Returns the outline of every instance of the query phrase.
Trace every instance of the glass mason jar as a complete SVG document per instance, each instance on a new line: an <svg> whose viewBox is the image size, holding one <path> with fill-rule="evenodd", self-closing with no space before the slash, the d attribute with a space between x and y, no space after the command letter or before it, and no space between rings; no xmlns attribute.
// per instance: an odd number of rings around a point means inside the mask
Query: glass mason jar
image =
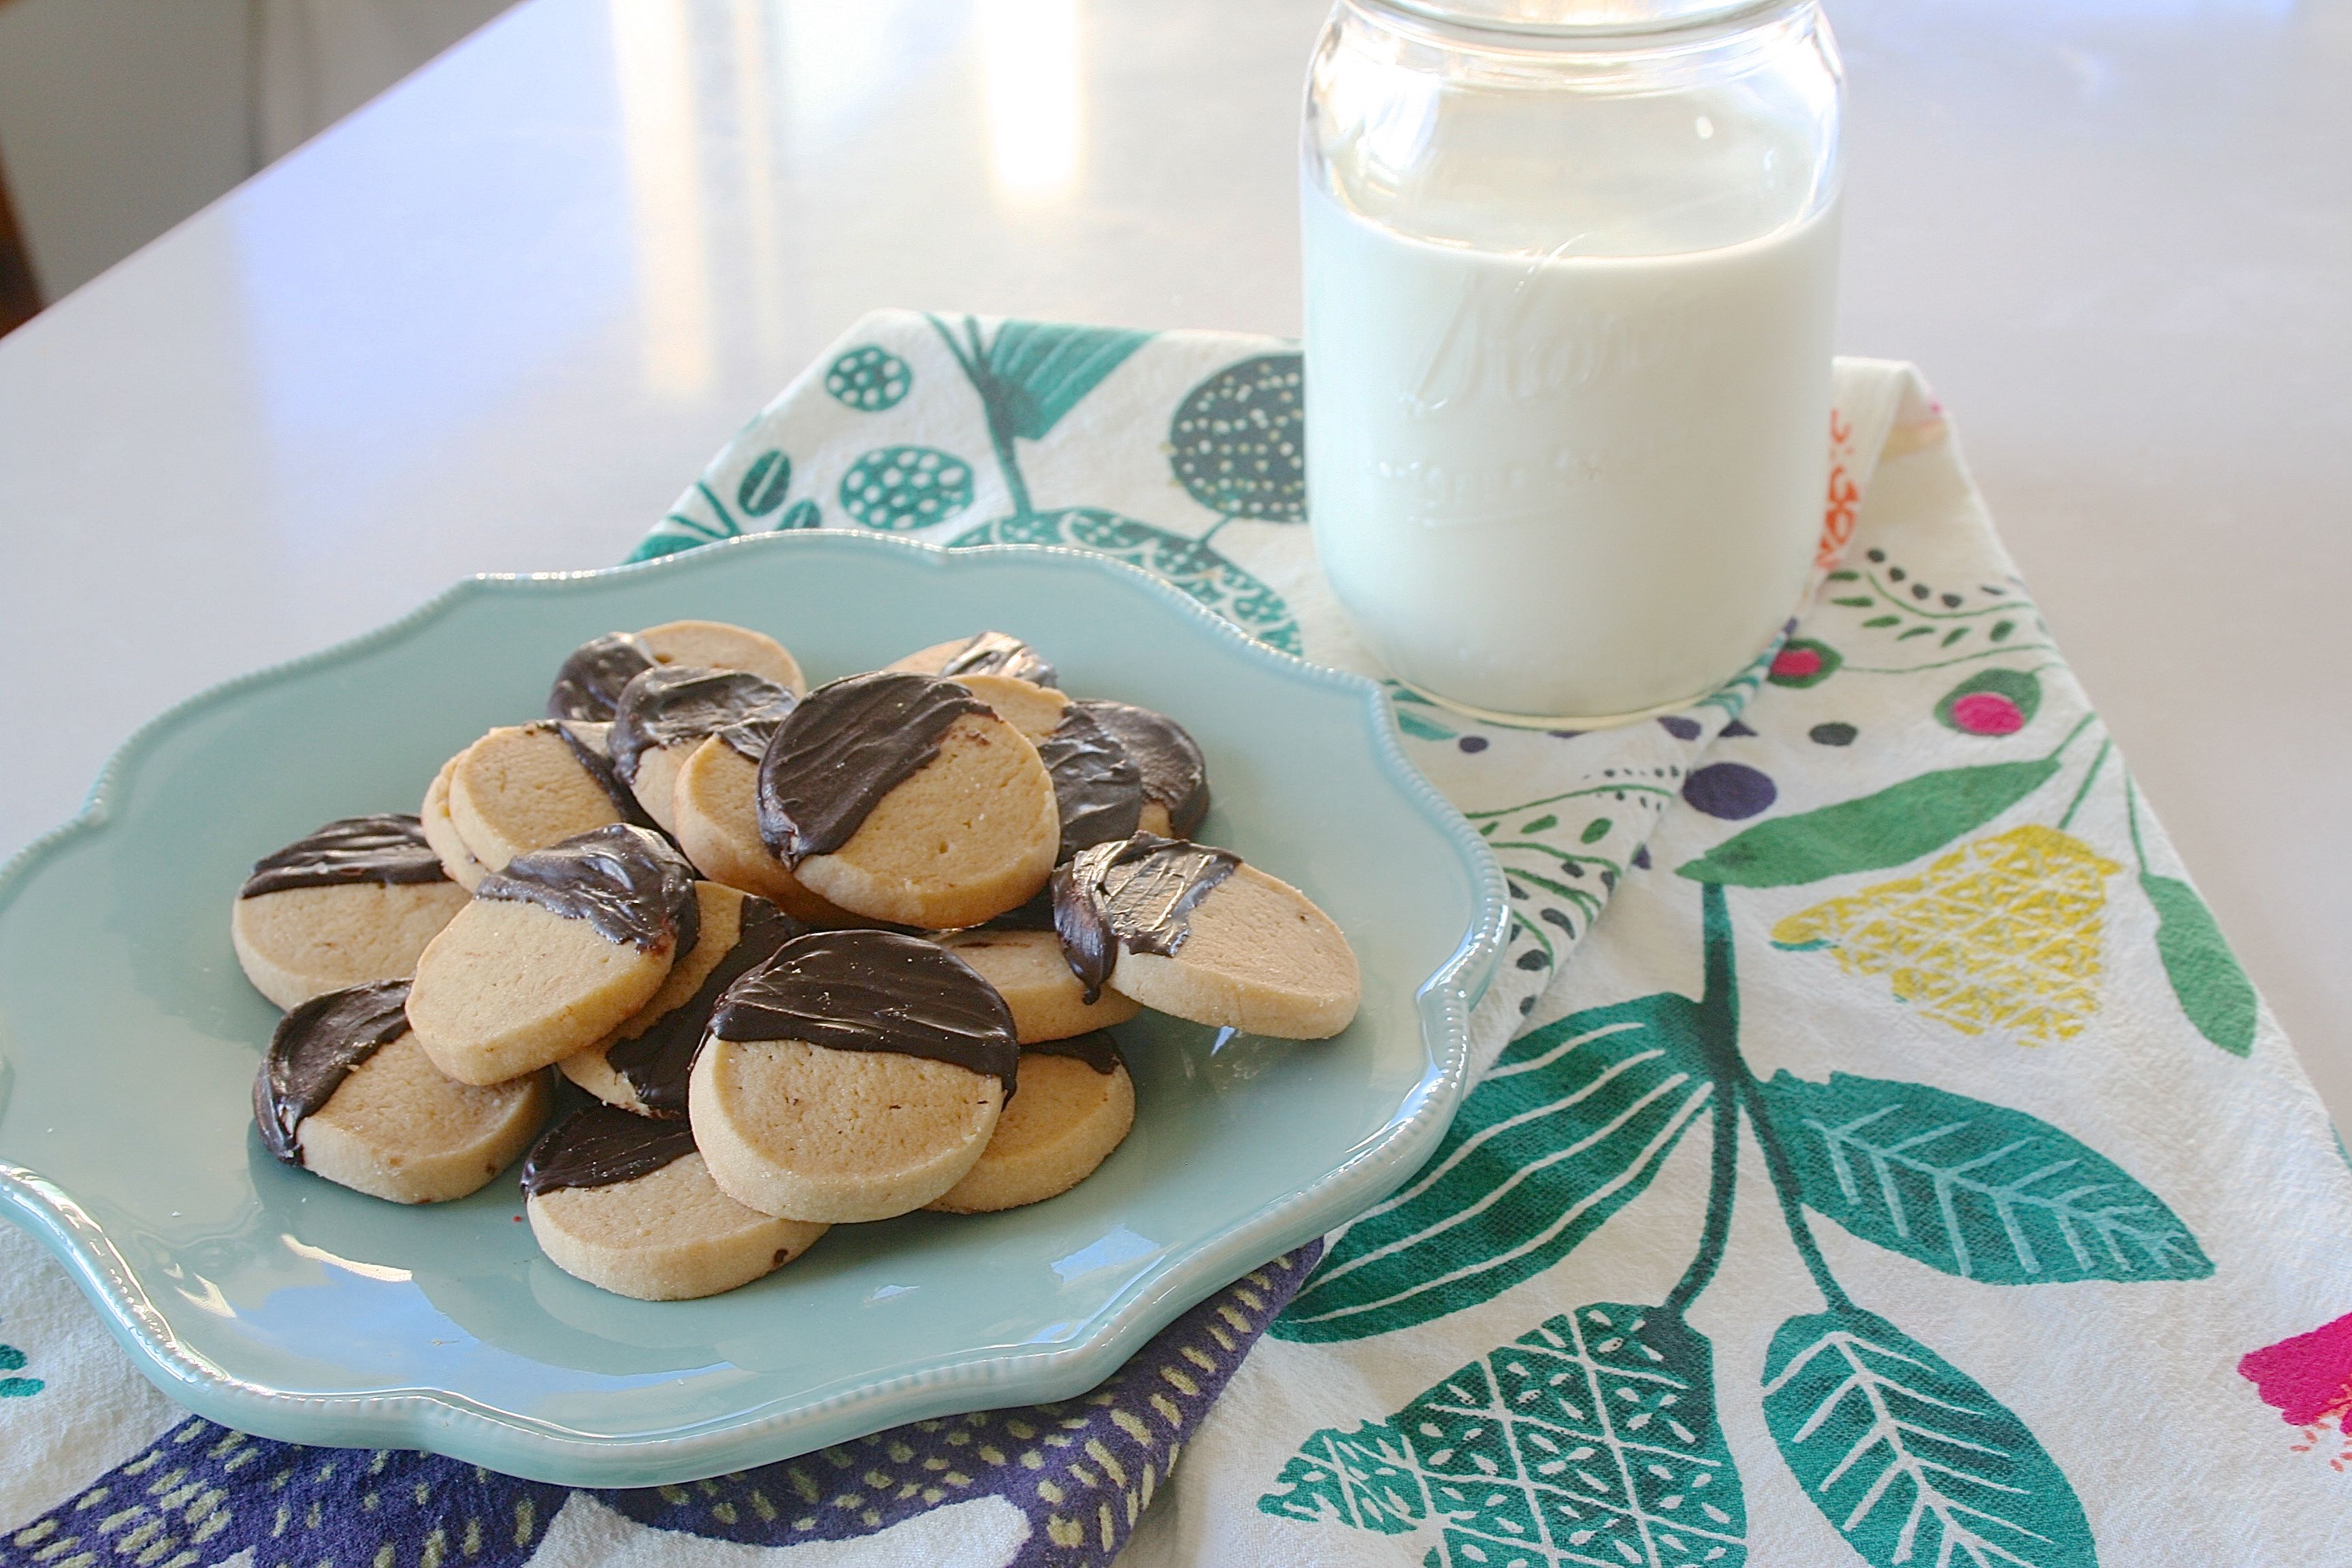
<svg viewBox="0 0 2352 1568"><path fill-rule="evenodd" d="M1452 706L1502 720L1584 721L1637 715L1698 696L1743 668L1794 614L1811 569L1826 486L1839 212L1841 65L1814 0L1339 0L1313 58L1306 105L1302 188L1308 503L1315 541L1330 584L1359 631L1401 680Z"/></svg>

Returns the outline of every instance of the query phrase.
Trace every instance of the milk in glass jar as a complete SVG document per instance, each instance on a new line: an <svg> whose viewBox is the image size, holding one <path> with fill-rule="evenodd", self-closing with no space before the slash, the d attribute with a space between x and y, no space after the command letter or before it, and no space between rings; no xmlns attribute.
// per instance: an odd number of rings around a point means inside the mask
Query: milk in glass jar
<svg viewBox="0 0 2352 1568"><path fill-rule="evenodd" d="M1318 555L1349 618L1398 679L1444 703L1495 718L1558 721L1637 715L1703 694L1759 656L1795 610L1811 573L1826 480L1839 220L1841 67L1816 0L1339 0L1314 56L1306 106L1303 188L1307 502Z"/></svg>

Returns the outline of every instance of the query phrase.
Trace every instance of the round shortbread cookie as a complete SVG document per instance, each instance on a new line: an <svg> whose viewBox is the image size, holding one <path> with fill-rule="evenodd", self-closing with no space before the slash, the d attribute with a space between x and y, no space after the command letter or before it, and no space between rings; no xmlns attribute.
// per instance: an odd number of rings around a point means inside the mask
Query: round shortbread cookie
<svg viewBox="0 0 2352 1568"><path fill-rule="evenodd" d="M625 821L626 815L582 754L583 741L545 721L537 724L494 729L455 759L448 792L450 817L461 842L488 871L499 870L516 855L542 848L594 828Z"/></svg>
<svg viewBox="0 0 2352 1568"><path fill-rule="evenodd" d="M758 761L733 745L731 735L721 734L705 741L682 764L673 788L676 832L686 855L711 879L765 898L791 915L812 925L835 926L857 923L858 918L807 889L764 844L760 833L755 797Z"/></svg>
<svg viewBox="0 0 2352 1568"><path fill-rule="evenodd" d="M766 750L759 773L758 806L762 840L783 858L802 883L844 909L872 919L936 930L979 924L1033 898L1051 873L1061 831L1054 784L1034 746L959 683L905 673L877 673L835 682L809 695L784 719Z"/></svg>
<svg viewBox="0 0 2352 1568"><path fill-rule="evenodd" d="M448 790L458 759L453 756L436 773L425 796L419 811L423 836L440 859L447 876L470 893L488 870L465 844L449 815Z"/></svg>
<svg viewBox="0 0 2352 1568"><path fill-rule="evenodd" d="M1204 1025L1288 1038L1321 1038L1339 1033L1352 1020L1360 997L1358 962L1339 928L1304 894L1223 850L1139 834L1126 843L1089 848L1055 874L1054 920L1065 951L1083 986L1097 993L1103 983L1149 1007Z"/></svg>
<svg viewBox="0 0 2352 1568"><path fill-rule="evenodd" d="M1084 988L1067 963L1056 935L1049 931L984 928L939 935L935 940L968 963L1001 994L1013 1016L1019 1043L1024 1046L1075 1037L1128 1021L1140 1012L1140 1004L1107 987L1089 1004Z"/></svg>
<svg viewBox="0 0 2352 1568"><path fill-rule="evenodd" d="M582 1111L550 1131L533 1150L523 1174L526 1211L535 1237L549 1259L572 1275L616 1294L646 1300L685 1300L717 1294L761 1278L806 1251L828 1226L762 1215L729 1198L718 1188L686 1125L635 1118L607 1106Z"/></svg>
<svg viewBox="0 0 2352 1568"><path fill-rule="evenodd" d="M448 879L417 818L385 815L333 822L257 863L232 908L231 936L239 963L254 986L280 1008L289 1008L321 994L372 981L405 978L414 973L421 952L465 905L467 890Z"/></svg>
<svg viewBox="0 0 2352 1568"><path fill-rule="evenodd" d="M557 1064L566 1078L607 1103L640 1115L671 1118L686 1117L688 1072L719 999L733 982L808 929L765 900L711 881L697 883L700 933L693 948L676 963L653 999L604 1038Z"/></svg>
<svg viewBox="0 0 2352 1568"><path fill-rule="evenodd" d="M1012 676L991 674L965 674L951 678L982 700L993 712L1036 744L1055 732L1070 703L1069 697L1056 689Z"/></svg>
<svg viewBox="0 0 2352 1568"><path fill-rule="evenodd" d="M600 721L609 721L620 693L632 678L658 662L654 650L635 634L615 631L595 637L573 649L558 671L543 710L549 720Z"/></svg>
<svg viewBox="0 0 2352 1568"><path fill-rule="evenodd" d="M723 731L740 734L740 750L761 749L796 699L789 689L747 671L686 665L663 665L641 673L622 691L605 741L614 777L630 788L648 816L665 830L675 833L674 784L686 760L707 738Z"/></svg>
<svg viewBox="0 0 2352 1568"><path fill-rule="evenodd" d="M691 1071L688 1100L695 1139L722 1192L761 1212L824 1223L877 1220L920 1207L952 1188L982 1156L1013 1084L1018 1056L1011 1016L1001 997L965 963L929 942L887 931L818 932L789 943L729 990Z"/></svg>
<svg viewBox="0 0 2352 1568"><path fill-rule="evenodd" d="M494 1084L560 1060L593 1044L646 1005L663 984L679 951L691 951L698 936L698 906L690 866L649 830L614 825L515 858L483 882L472 901L424 952L407 1005L409 1021L436 1068L465 1083Z"/></svg>
<svg viewBox="0 0 2352 1568"><path fill-rule="evenodd" d="M449 1201L479 1190L529 1145L543 1122L552 1095L544 1073L488 1088L458 1084L436 1070L407 1026L403 1011L408 983L392 982L355 987L319 997L290 1013L277 1030L255 1084L255 1111L264 1143L276 1157L360 1192L405 1205Z"/></svg>
<svg viewBox="0 0 2352 1568"><path fill-rule="evenodd" d="M1205 817L1211 799L1204 755L1190 733L1165 714L1128 703L1090 700L1073 704L1095 719L1118 742L1139 771L1144 799L1139 830L1165 837L1190 839Z"/></svg>
<svg viewBox="0 0 2352 1568"><path fill-rule="evenodd" d="M1061 825L1056 862L1095 844L1128 837L1139 829L1147 803L1140 772L1121 743L1084 704L1074 702L1059 690L1007 675L969 674L953 678L1035 745L1054 786Z"/></svg>
<svg viewBox="0 0 2352 1568"><path fill-rule="evenodd" d="M1135 1100L1132 1081L1109 1035L1096 1034L1056 1043L1057 1048L1024 1050L1019 1069L1019 1092L1007 1102L986 1150L962 1181L926 1207L938 1212L970 1214L995 1212L1039 1202L1067 1191L1090 1175L1127 1136L1134 1120Z"/></svg>
<svg viewBox="0 0 2352 1568"><path fill-rule="evenodd" d="M959 679L970 675L1005 675L1044 687L1059 686L1057 671L1023 640L1002 632L985 631L968 637L958 638L929 647L886 666L887 671L917 673Z"/></svg>
<svg viewBox="0 0 2352 1568"><path fill-rule="evenodd" d="M800 696L807 691L806 680L794 657L772 637L739 626L706 620L681 620L646 628L636 635L662 664L703 667L751 673Z"/></svg>

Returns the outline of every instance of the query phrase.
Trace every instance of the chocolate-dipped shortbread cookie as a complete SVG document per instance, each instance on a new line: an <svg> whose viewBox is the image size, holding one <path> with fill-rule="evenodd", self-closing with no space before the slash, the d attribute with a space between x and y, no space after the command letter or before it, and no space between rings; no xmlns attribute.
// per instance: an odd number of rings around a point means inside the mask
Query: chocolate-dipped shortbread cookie
<svg viewBox="0 0 2352 1568"><path fill-rule="evenodd" d="M967 675L1002 675L1016 678L1042 687L1057 687L1060 681L1055 669L1022 639L1002 632L985 631L973 636L933 645L892 663L886 669L959 679Z"/></svg>
<svg viewBox="0 0 2352 1568"><path fill-rule="evenodd" d="M929 942L887 931L817 932L786 943L768 963L741 978L722 998L689 1079L688 1104L697 1142L722 1192L764 1213L824 1223L877 1220L920 1207L950 1190L982 1156L1014 1084L1018 1054L1013 1020L1002 998L968 965Z"/></svg>
<svg viewBox="0 0 2352 1568"><path fill-rule="evenodd" d="M485 879L471 901L424 952L407 1005L408 1018L435 1066L463 1083L491 1084L547 1066L595 1043L652 1000L677 958L698 943L699 910L692 868L667 842L649 830L614 824L526 854Z"/></svg>
<svg viewBox="0 0 2352 1568"><path fill-rule="evenodd" d="M679 620L646 628L637 634L660 664L705 667L746 672L760 677L798 697L807 690L806 681L794 657L782 645L765 634L729 623L702 620Z"/></svg>
<svg viewBox="0 0 2352 1568"><path fill-rule="evenodd" d="M1131 840L1089 848L1055 873L1054 920L1069 963L1090 998L1106 984L1147 1006L1199 1023L1288 1038L1320 1038L1340 1032L1354 1016L1360 993L1358 963L1339 928L1304 894L1222 849L1138 833Z"/></svg>
<svg viewBox="0 0 2352 1568"><path fill-rule="evenodd" d="M729 1198L714 1184L686 1122L649 1121L608 1105L581 1110L549 1131L531 1151L521 1177L527 1215L535 1237L550 1260L574 1277L617 1294L646 1300L683 1300L717 1294L759 1279L796 1258L824 1234L826 1226L764 1215Z"/></svg>
<svg viewBox="0 0 2352 1568"><path fill-rule="evenodd" d="M1054 862L1061 828L1053 783L1034 745L960 683L915 674L881 672L834 682L811 693L784 718L766 749L759 770L757 805L761 837L801 883L845 910L873 919L934 930L976 924L1025 902L1045 884Z"/></svg>
<svg viewBox="0 0 2352 1568"><path fill-rule="evenodd" d="M686 665L661 665L636 675L620 695L605 742L614 775L630 789L649 817L667 831L677 832L673 788L686 761L705 739L739 726L765 726L770 733L796 700L791 689L747 671Z"/></svg>
<svg viewBox="0 0 2352 1568"><path fill-rule="evenodd" d="M804 887L761 837L756 806L757 768L774 724L750 721L709 738L686 758L672 789L678 842L689 858L709 878L769 900L790 915L816 926L859 924L860 919Z"/></svg>
<svg viewBox="0 0 2352 1568"><path fill-rule="evenodd" d="M1011 929L993 923L963 931L940 934L933 939L973 968L1000 993L1012 1013L1022 1046L1083 1035L1125 1022L1140 1011L1140 1004L1106 986L1091 1000L1066 958L1056 934L1051 930Z"/></svg>
<svg viewBox="0 0 2352 1568"><path fill-rule="evenodd" d="M557 1064L569 1079L608 1103L644 1116L685 1118L688 1070L720 996L740 976L773 954L782 943L806 932L807 928L764 900L707 880L697 884L699 933L694 946L676 963L658 991L646 1005L598 1043Z"/></svg>
<svg viewBox="0 0 2352 1568"><path fill-rule="evenodd" d="M1122 702L1089 700L1076 703L1116 739L1140 773L1143 796L1139 830L1161 837L1188 839L1198 829L1209 808L1210 794L1204 756L1195 741L1180 724L1155 710Z"/></svg>
<svg viewBox="0 0 2352 1568"><path fill-rule="evenodd" d="M448 796L450 783L459 759L454 756L440 768L426 791L419 811L421 830L427 844L435 850L449 878L470 893L488 870L465 844L450 816Z"/></svg>
<svg viewBox="0 0 2352 1568"><path fill-rule="evenodd" d="M237 896L232 913L231 938L241 966L257 989L280 1008L291 1008L313 996L365 982L407 977L414 973L421 952L467 902L466 890L452 881L415 816L379 815L334 821L257 862Z"/></svg>
<svg viewBox="0 0 2352 1568"><path fill-rule="evenodd" d="M541 721L527 725L495 728L457 756L451 767L447 789L448 813L459 842L488 871L499 871L516 855L541 848L594 828L622 823L655 826L627 786L614 773L606 748L609 725L603 722Z"/></svg>
<svg viewBox="0 0 2352 1568"><path fill-rule="evenodd" d="M407 1025L404 1006L411 986L404 980L361 985L315 997L291 1011L275 1031L254 1086L255 1118L264 1144L277 1159L372 1195L407 1205L454 1200L481 1188L528 1146L544 1120L551 1094L544 1073L490 1087L467 1086L446 1078L428 1060Z"/></svg>
<svg viewBox="0 0 2352 1568"><path fill-rule="evenodd" d="M1092 1173L1129 1132L1136 1113L1133 1085L1118 1046L1108 1033L1096 1032L1024 1048L1019 1066L1020 1092L1006 1104L983 1155L956 1186L926 1206L935 1211L967 1214L994 1212L1039 1202L1069 1190Z"/></svg>
<svg viewBox="0 0 2352 1568"><path fill-rule="evenodd" d="M660 662L654 650L637 634L616 631L595 637L575 648L562 664L544 707L545 717L557 721L609 721L619 696L631 678Z"/></svg>

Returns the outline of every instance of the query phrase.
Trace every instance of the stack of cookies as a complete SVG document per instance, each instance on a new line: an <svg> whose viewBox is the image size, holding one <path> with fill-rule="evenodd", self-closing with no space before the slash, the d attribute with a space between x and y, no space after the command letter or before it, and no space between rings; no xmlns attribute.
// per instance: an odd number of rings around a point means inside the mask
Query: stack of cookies
<svg viewBox="0 0 2352 1568"><path fill-rule="evenodd" d="M974 1215L1044 1201L1084 1181L1127 1136L1135 1090L1112 1028L1149 1007L1210 1026L1302 1039L1336 1035L1357 1009L1358 965L1343 934L1305 895L1222 849L1191 841L1209 806L1204 758L1179 724L1145 708L1065 695L1054 668L1017 637L986 631L809 691L794 657L763 634L714 622L682 622L593 639L562 663L542 721L492 730L439 770L416 816L336 821L259 862L237 898L231 931L247 975L286 1014L255 1082L256 1123L273 1155L352 1188L401 1203L444 1201L478 1190L528 1148L521 1178L533 1234L556 1265L609 1290L652 1300L708 1295L756 1279L800 1255L830 1227L925 1209ZM558 1076L594 1099L541 1133L558 1105Z"/></svg>

